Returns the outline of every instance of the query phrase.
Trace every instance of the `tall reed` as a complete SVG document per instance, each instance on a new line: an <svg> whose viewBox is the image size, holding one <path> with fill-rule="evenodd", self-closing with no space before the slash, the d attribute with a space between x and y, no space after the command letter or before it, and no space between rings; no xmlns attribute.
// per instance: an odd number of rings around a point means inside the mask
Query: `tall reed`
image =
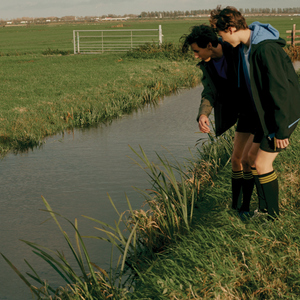
<svg viewBox="0 0 300 300"><path fill-rule="evenodd" d="M5 255L1 253L2 256L29 288L34 296L38 299L111 299L112 295L118 299L122 299L130 288L124 289L122 282L122 274L129 245L136 229L134 227L130 235L127 240L123 239L124 245L123 259L120 255L117 265L112 268L112 264L109 273L92 262L90 258L82 237L79 232L76 219L74 224L70 221L64 218L73 228L75 232L75 245L73 245L70 238L60 225L57 217L62 217L58 214L53 212L48 202L43 197L43 201L46 207L46 211L49 212L51 216L59 228L65 239L80 271L80 275L76 273L75 269L62 253L47 248L28 241L22 241L32 248L33 253L50 265L56 271L57 275L65 282L65 286L57 287L53 286L47 281L41 278L29 262L25 261L32 273L27 272L26 274L29 278L29 280L19 271ZM31 279L40 286L37 287L29 281Z"/></svg>

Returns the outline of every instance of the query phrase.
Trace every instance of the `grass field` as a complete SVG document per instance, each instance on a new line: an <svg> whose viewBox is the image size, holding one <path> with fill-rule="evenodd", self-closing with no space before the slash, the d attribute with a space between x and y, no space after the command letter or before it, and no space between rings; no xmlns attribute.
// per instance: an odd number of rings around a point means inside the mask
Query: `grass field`
<svg viewBox="0 0 300 300"><path fill-rule="evenodd" d="M40 54L49 48L63 50L73 52L73 30L96 30L117 29L114 27L123 23L123 29L156 29L161 24L164 37L164 41L168 42L177 43L181 35L186 34L191 26L204 23L208 24L208 18L192 18L194 19L174 20L155 20L151 21L147 20L143 21L141 20L121 22L105 22L93 24L87 23L88 24L41 25L43 26L34 25L27 27L0 27L0 54L5 55L36 54ZM269 23L279 30L281 37L286 38L286 30L291 30L294 23L300 29L300 17L251 17L246 20L249 24L257 20L263 23Z"/></svg>
<svg viewBox="0 0 300 300"><path fill-rule="evenodd" d="M192 299L247 300L268 299L272 300L285 299L299 299L300 287L300 258L299 254L300 246L299 232L300 228L299 199L299 176L300 130L298 127L291 137L291 146L277 157L274 166L279 179L280 210L281 216L275 221L267 224L259 220L252 219L242 222L234 211L230 210L231 200L231 165L224 166L219 169L208 186L201 188L200 197L196 205L193 229L183 234L179 234L173 243L148 263L146 261L136 285L136 291L127 299ZM220 150L224 147L221 138L216 145L213 141L208 151L216 156L204 156L203 166L215 164L214 158L220 157L224 158ZM251 211L257 208L257 197L254 193L251 203ZM199 169L202 176L208 168Z"/></svg>

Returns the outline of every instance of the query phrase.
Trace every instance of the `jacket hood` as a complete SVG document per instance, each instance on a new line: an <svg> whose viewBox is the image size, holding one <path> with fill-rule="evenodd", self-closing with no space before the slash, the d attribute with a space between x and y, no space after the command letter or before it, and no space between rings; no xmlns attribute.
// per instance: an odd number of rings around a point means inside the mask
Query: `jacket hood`
<svg viewBox="0 0 300 300"><path fill-rule="evenodd" d="M258 22L253 22L250 26L249 24L249 29L253 31L251 40L251 44L257 44L263 41L268 40L278 40L279 38L279 33L274 27L269 24L265 24Z"/></svg>

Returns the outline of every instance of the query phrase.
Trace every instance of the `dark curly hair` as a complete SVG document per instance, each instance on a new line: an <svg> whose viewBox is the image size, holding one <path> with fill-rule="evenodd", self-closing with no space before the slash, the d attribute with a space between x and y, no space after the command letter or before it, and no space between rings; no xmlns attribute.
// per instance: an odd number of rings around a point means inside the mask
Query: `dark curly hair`
<svg viewBox="0 0 300 300"><path fill-rule="evenodd" d="M190 28L190 32L189 34L185 34L181 36L180 41L182 44L182 52L186 53L188 51L191 44L195 43L201 48L206 48L206 47L210 41L213 47L217 47L218 43L218 38L213 28L208 25L203 24L201 25L197 25Z"/></svg>
<svg viewBox="0 0 300 300"><path fill-rule="evenodd" d="M248 26L245 19L242 15L235 7L229 6L221 10L221 6L217 6L217 8L211 11L210 23L216 32L221 31L227 31L229 27L234 27L238 30L242 29L246 29L249 27Z"/></svg>

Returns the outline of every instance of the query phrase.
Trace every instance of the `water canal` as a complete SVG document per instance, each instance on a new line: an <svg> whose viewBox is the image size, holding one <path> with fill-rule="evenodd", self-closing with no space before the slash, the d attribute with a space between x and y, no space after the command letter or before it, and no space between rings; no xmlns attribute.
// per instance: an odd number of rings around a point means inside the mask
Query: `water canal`
<svg viewBox="0 0 300 300"><path fill-rule="evenodd" d="M198 132L198 127L195 120L199 106L201 86L190 90L185 90L176 95L167 97L155 107L149 107L114 121L110 124L88 129L77 129L71 132L57 135L47 139L45 144L39 149L35 149L25 154L9 155L0 162L1 190L0 205L0 218L1 222L0 237L1 244L0 251L5 255L24 273L29 270L24 261L24 258L36 268L41 277L57 284L63 284L52 270L33 254L30 248L18 239L27 240L53 249L63 251L68 258L69 251L63 237L52 220L45 222L49 217L48 213L41 211L44 207L41 196L45 197L54 210L72 221L78 218L80 232L84 235L96 235L100 233L92 228L97 225L81 216L85 215L112 224L116 216L107 196L109 194L120 212L127 210L125 192L134 209L141 207L144 199L132 186L143 189L150 187L146 173L133 163L129 157L137 159L128 144L136 150L141 146L151 160L158 161L155 152L171 158L169 151L179 162L184 163L194 150L196 140L206 136ZM32 299L29 290L1 257L0 262L0 300ZM108 243L88 239L87 244L92 260L102 268L108 268L111 247ZM66 231L73 237L73 231L66 223L62 222Z"/></svg>

